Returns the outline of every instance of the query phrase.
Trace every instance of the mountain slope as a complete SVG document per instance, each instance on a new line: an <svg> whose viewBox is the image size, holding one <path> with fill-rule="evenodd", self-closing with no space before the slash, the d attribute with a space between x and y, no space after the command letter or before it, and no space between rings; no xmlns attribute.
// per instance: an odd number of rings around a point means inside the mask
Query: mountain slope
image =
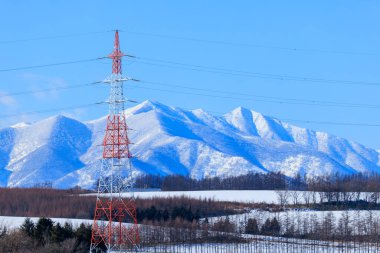
<svg viewBox="0 0 380 253"><path fill-rule="evenodd" d="M298 174L308 177L365 172L380 172L379 152L339 137L298 127L282 122L277 119L240 107L221 117L215 117L200 109L191 111L166 106L157 102L146 101L126 111L127 122L133 130L130 134L130 138L134 144L130 149L137 158L133 160L133 174L145 173L165 175L174 174L189 175L196 178L245 174L252 171L265 173L269 171L280 172L292 177ZM40 182L49 181L56 187L64 188L79 185L83 187L92 187L96 179L100 165L101 147L106 121L106 117L84 123L61 116L57 116L29 125L21 125L0 130L1 145L0 150L0 184L10 186L29 186Z"/></svg>
<svg viewBox="0 0 380 253"><path fill-rule="evenodd" d="M10 173L7 182L2 183L12 187L21 186L32 186L38 183L42 183L47 181L52 182L86 165L79 158L87 149L90 144L91 132L85 125L75 120L61 116L57 116L38 122L33 125L14 128L11 130L14 134L13 144L10 152L8 152L8 162L5 169Z"/></svg>

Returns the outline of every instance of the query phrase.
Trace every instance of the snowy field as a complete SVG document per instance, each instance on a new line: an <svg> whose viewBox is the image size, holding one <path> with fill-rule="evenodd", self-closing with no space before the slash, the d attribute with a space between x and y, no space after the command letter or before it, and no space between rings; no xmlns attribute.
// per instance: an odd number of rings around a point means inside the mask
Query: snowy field
<svg viewBox="0 0 380 253"><path fill-rule="evenodd" d="M269 204L278 202L277 198L278 199L276 191L266 190L217 190L213 191L153 191L135 192L134 195L136 198L147 199L158 197L160 198L177 197L181 197L183 196L191 198L200 199L210 199L218 201L226 201L246 203L267 203ZM129 192L124 194L125 197L129 196ZM95 193L90 195L96 195Z"/></svg>
<svg viewBox="0 0 380 253"><path fill-rule="evenodd" d="M257 203L276 204L280 204L280 200L279 193L282 193L283 196L286 195L286 204L295 204L293 203L302 204L307 203L306 198L309 204L313 202L313 197L316 203L320 202L320 196L319 192L302 191L264 190L216 190L194 191L162 191L155 189L153 190L149 190L141 191L137 190L133 193L136 198L147 199L158 197L159 198L182 197L182 196L197 199L211 199L217 201L223 201L245 203ZM369 197L371 193L362 192L358 197L355 193L351 193L353 200L358 199L368 201ZM123 197L130 197L131 193L123 193ZM95 195L97 194L91 193L90 195Z"/></svg>
<svg viewBox="0 0 380 253"><path fill-rule="evenodd" d="M326 216L332 214L333 219L337 220L341 218L345 213L349 217L353 219L360 217L366 217L369 215L371 215L373 219L380 219L380 210L375 210L369 211L363 210L333 211L314 211L304 209L306 210L290 210L286 212L273 212L257 210L253 210L248 213L232 215L228 215L229 219L238 222L246 222L250 218L255 218L261 220L265 220L269 217L271 219L275 217L280 220L282 220L286 218L291 219L297 219L301 217L311 217L315 216L316 218L321 219ZM221 218L225 218L228 216L222 216L218 217L208 218L209 221L213 221L217 220Z"/></svg>
<svg viewBox="0 0 380 253"><path fill-rule="evenodd" d="M134 197L145 199L155 197L179 197L184 196L197 199L212 199L218 201L232 201L246 203L260 202L271 203L277 203L277 195L275 191L236 190L221 190L219 191L175 191L165 192L161 191L141 192L136 192Z"/></svg>
<svg viewBox="0 0 380 253"><path fill-rule="evenodd" d="M354 220L359 218L363 218L371 216L373 220L380 220L380 210L376 210L368 211L364 210L332 211L316 211L310 210L304 209L306 210L292 210L281 212L273 212L258 210L253 210L248 213L233 215L229 215L228 217L231 221L239 223L245 223L250 218L255 218L259 222L263 223L267 219L278 218L276 219L284 221L285 219L298 221L301 218L306 218L310 219L314 217L318 219L322 219L328 215L332 215L332 218L336 221L341 218L346 213L350 219ZM222 218L223 219L227 217L227 216L208 218L209 222L214 222Z"/></svg>
<svg viewBox="0 0 380 253"><path fill-rule="evenodd" d="M0 227L4 227L4 226L8 229L16 229L20 227L23 223L24 222L26 217L20 217L4 216L0 216ZM74 228L79 227L80 224L83 223L87 225L90 224L92 225L92 220L83 219L79 219L59 218L51 218L55 223L59 223L62 225L66 222L71 223ZM29 217L32 221L36 223L38 221L39 217Z"/></svg>

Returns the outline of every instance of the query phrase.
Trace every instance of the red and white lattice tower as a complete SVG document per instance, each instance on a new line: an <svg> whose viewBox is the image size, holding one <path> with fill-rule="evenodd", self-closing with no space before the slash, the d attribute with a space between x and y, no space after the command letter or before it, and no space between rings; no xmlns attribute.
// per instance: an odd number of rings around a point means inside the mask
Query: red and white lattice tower
<svg viewBox="0 0 380 253"><path fill-rule="evenodd" d="M131 156L129 148L128 128L126 122L124 112L124 107L125 99L123 93L123 82L129 79L122 76L122 57L125 56L120 49L118 30L116 32L113 52L109 56L112 60L112 75L105 80L104 82L110 85L109 112L103 145L103 157L100 172L92 234L90 252L100 252L101 248L106 248L108 252L138 252L139 234L136 215L136 207L133 195L132 187L133 179L130 160Z"/></svg>

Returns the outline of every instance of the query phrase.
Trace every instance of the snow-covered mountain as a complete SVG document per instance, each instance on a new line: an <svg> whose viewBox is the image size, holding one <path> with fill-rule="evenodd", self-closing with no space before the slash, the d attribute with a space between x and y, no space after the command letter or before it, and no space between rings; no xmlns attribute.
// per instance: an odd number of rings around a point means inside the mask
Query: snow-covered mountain
<svg viewBox="0 0 380 253"><path fill-rule="evenodd" d="M336 136L291 125L274 118L240 107L223 116L214 116L200 109L191 111L170 107L157 102L146 101L126 111L127 122L133 130L129 135L134 144L130 149L136 157L133 161L134 174L145 173L166 175L171 174L189 175L195 178L238 175L254 171L259 172L278 171L292 177L300 174L308 177L365 172L373 172L380 173L380 155L378 151ZM93 121L83 122L62 116L56 116L31 124L19 124L0 130L0 185L12 187L21 186L32 186L38 183L49 181L56 187L64 188L78 185L82 187L91 187L96 179L101 157L101 145L106 122L105 117Z"/></svg>

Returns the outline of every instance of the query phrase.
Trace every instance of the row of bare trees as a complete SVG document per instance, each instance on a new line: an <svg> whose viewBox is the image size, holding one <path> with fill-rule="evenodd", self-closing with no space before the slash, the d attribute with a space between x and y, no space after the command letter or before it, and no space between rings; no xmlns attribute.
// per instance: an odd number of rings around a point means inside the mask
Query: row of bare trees
<svg viewBox="0 0 380 253"><path fill-rule="evenodd" d="M321 216L316 213L299 212L267 213L260 212L223 218L189 224L184 224L178 219L174 225L169 227L161 226L141 226L142 248L147 252L193 252L200 253L223 252L248 253L261 252L335 252L380 252L380 218L372 211L357 211L351 212L345 211L338 214L331 212L324 212Z"/></svg>
<svg viewBox="0 0 380 253"><path fill-rule="evenodd" d="M311 179L305 180L307 184L307 190L311 191L324 192L380 192L380 174L376 173L368 174L362 174L358 174L348 175L342 176L338 174L332 176L316 177Z"/></svg>
<svg viewBox="0 0 380 253"><path fill-rule="evenodd" d="M91 195L82 195L83 192L51 189L31 188L27 189L19 188L0 188L0 216L15 216L38 217L75 218L92 219L95 207L96 197ZM167 198L136 199L137 215L139 222L146 221L163 221L174 220L178 217L190 222L205 217L225 215L240 213L249 206L247 204L220 202L209 199L193 199L186 197L173 197Z"/></svg>
<svg viewBox="0 0 380 253"><path fill-rule="evenodd" d="M275 219L279 229L270 235L293 238L312 239L318 238L322 241L335 241L364 242L378 243L380 239L380 213L370 210L363 211L359 210L351 211L341 211L337 212L327 211L323 212L297 211L289 211L277 213L261 212L254 212L244 216L244 218L235 220L237 232L241 233L245 232L251 234L262 234L267 224Z"/></svg>
<svg viewBox="0 0 380 253"><path fill-rule="evenodd" d="M372 192L358 192L360 191L352 192L324 191L294 191L282 190L280 191L276 191L277 195L277 200L278 204L282 207L290 206L297 207L305 207L317 209L322 210L333 209L337 210L356 209L380 209L380 191Z"/></svg>
<svg viewBox="0 0 380 253"><path fill-rule="evenodd" d="M295 211L278 212L274 213L266 211L256 211L246 214L208 219L203 219L198 222L189 223L183 220L179 219L167 226L160 224L150 224L148 228L154 230L156 229L170 232L154 233L145 237L147 244L151 243L168 242L201 242L205 243L216 242L223 243L237 241L244 241L243 238L250 238L246 235L274 236L273 237L296 239L311 240L322 242L372 243L378 245L380 242L380 213L370 210L363 211L357 210L355 211L323 212ZM181 230L181 233L169 233L177 230ZM221 238L223 234L223 239L217 240L213 237ZM156 242L154 236L159 237ZM227 239L228 235L232 237ZM164 240L165 237L169 241Z"/></svg>

